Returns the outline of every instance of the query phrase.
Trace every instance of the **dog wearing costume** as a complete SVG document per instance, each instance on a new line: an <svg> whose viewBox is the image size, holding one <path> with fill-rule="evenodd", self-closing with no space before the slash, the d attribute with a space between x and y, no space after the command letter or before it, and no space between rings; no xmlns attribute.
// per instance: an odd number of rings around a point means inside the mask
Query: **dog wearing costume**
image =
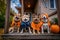
<svg viewBox="0 0 60 40"><path fill-rule="evenodd" d="M11 33L15 32L19 33L20 23L20 14L16 14L13 18L11 26L9 29L9 33Z"/></svg>
<svg viewBox="0 0 60 40"><path fill-rule="evenodd" d="M30 15L26 13L25 15L24 13L22 17L21 28L20 27L21 31L20 33L23 33L24 31L25 30L29 32L30 33L31 33L30 26Z"/></svg>
<svg viewBox="0 0 60 40"><path fill-rule="evenodd" d="M36 31L39 35L40 33L41 28L40 30L40 28L42 24L41 22L40 24L40 20L38 15L34 15L32 19L31 26L33 30L33 34L36 34Z"/></svg>
<svg viewBox="0 0 60 40"><path fill-rule="evenodd" d="M50 23L48 17L49 19L48 14L43 14L41 15L40 16L41 20L43 24L42 23L41 30L42 34L43 33L47 31L49 34L50 32Z"/></svg>

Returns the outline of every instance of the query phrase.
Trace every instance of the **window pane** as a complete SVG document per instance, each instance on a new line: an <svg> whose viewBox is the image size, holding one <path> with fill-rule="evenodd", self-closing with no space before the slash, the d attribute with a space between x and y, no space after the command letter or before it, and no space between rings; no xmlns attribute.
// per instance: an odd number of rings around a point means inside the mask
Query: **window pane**
<svg viewBox="0 0 60 40"><path fill-rule="evenodd" d="M50 7L53 8L54 8L54 0L50 0Z"/></svg>

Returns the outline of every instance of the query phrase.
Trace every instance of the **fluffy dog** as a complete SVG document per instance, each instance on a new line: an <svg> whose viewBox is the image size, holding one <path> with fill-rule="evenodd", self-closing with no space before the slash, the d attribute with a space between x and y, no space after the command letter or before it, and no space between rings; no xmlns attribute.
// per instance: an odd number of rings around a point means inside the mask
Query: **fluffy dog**
<svg viewBox="0 0 60 40"><path fill-rule="evenodd" d="M42 24L41 22L40 24L40 19L38 15L34 15L32 19L34 21L31 22L31 26L33 30L33 34L36 34L36 30L39 35L40 33L40 28Z"/></svg>
<svg viewBox="0 0 60 40"><path fill-rule="evenodd" d="M16 14L13 18L11 26L9 29L9 33L17 32L18 33L19 32L20 24L20 14Z"/></svg>
<svg viewBox="0 0 60 40"><path fill-rule="evenodd" d="M50 23L48 18L48 14L43 14L39 17L41 17L41 20L43 24L42 24L41 28L41 32L44 33L44 31L48 31L46 32L50 33L50 29L49 26L50 28Z"/></svg>
<svg viewBox="0 0 60 40"><path fill-rule="evenodd" d="M29 33L31 33L30 26L30 15L28 14L24 14L22 17L21 27L20 30L21 28L21 33L23 33L24 29L28 28L26 29L28 29L27 32L29 29Z"/></svg>

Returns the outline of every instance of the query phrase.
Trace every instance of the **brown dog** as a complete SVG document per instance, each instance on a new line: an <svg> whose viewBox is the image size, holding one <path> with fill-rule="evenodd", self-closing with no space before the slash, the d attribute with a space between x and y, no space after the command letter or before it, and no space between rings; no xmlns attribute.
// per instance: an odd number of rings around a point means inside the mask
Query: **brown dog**
<svg viewBox="0 0 60 40"><path fill-rule="evenodd" d="M40 34L39 30L40 32L40 25L41 27L40 20L40 19L38 15L34 15L32 19L33 20L31 24L31 26L33 30L33 34L37 33L34 31L36 30L38 34Z"/></svg>
<svg viewBox="0 0 60 40"><path fill-rule="evenodd" d="M20 14L16 14L13 18L11 26L9 29L9 33L18 32L19 32L20 24Z"/></svg>

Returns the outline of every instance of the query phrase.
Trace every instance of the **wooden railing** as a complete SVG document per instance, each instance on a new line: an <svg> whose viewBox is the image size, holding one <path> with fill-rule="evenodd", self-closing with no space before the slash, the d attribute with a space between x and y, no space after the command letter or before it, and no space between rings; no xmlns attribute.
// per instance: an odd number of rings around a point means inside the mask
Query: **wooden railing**
<svg viewBox="0 0 60 40"><path fill-rule="evenodd" d="M55 11L48 16L50 17L54 15L57 14L57 11Z"/></svg>

